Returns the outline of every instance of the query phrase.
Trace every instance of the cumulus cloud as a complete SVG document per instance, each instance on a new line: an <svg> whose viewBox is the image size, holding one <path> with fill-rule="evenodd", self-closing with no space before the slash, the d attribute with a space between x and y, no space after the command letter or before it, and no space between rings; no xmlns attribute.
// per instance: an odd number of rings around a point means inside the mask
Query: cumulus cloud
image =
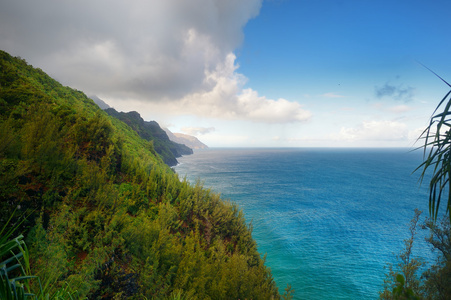
<svg viewBox="0 0 451 300"><path fill-rule="evenodd" d="M408 102L412 100L414 96L414 88L409 86L408 87L404 87L401 85L396 85L398 86L388 83L386 83L382 86L376 86L375 89L375 94L378 99L380 99L386 97L392 98L392 99L400 101Z"/></svg>
<svg viewBox="0 0 451 300"><path fill-rule="evenodd" d="M338 135L334 137L334 139L352 141L394 141L407 140L409 136L408 128L406 124L400 122L394 121L388 121L373 121L363 122L357 126L353 128L342 127Z"/></svg>
<svg viewBox="0 0 451 300"><path fill-rule="evenodd" d="M303 109L299 103L286 100L281 98L277 100L269 99L258 94L258 92L250 88L242 89L247 79L243 76L235 71L238 67L235 63L236 56L230 52L223 64L218 64L217 68L212 72L208 73L205 79L205 85L210 87L198 92L189 94L183 98L177 106L181 110L185 112L189 111L194 114L209 117L232 120L243 119L257 122L276 123L286 123L304 121L308 120L311 116L310 112ZM173 109L178 110L175 106Z"/></svg>
<svg viewBox="0 0 451 300"><path fill-rule="evenodd" d="M0 43L4 49L14 55L22 56L34 65L41 68L65 84L112 101L127 100L130 104L141 102L143 106L150 107L144 103L172 103L179 111L229 119L249 119L260 122L289 122L307 120L310 116L310 112L303 110L298 103L282 99L272 100L259 95L254 89L243 89L246 78L237 72L233 51L243 42L243 28L248 21L258 15L263 0L191 0L136 0L132 1L106 0L89 1L23 0L18 1L5 1L0 4Z"/></svg>
<svg viewBox="0 0 451 300"><path fill-rule="evenodd" d="M189 135L193 135L194 136L207 134L215 131L215 128L213 127L207 127L209 128L203 127L184 127L180 129L182 130L182 132Z"/></svg>

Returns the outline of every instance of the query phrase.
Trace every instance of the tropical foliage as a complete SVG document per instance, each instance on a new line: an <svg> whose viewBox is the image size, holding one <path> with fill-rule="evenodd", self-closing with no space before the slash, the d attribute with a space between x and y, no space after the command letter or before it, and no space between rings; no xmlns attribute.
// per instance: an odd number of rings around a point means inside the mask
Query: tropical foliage
<svg viewBox="0 0 451 300"><path fill-rule="evenodd" d="M398 266L388 265L389 271L384 282L384 289L380 294L380 299L451 299L451 233L450 228L451 216L450 212L451 202L451 134L450 130L451 124L451 89L442 99L433 113L429 124L420 136L424 143L421 148L424 152L424 162L414 171L421 170L421 181L430 176L429 189L429 212L431 217L420 226L431 233L426 240L437 254L437 260L419 276L420 269L424 266L425 262L412 256L412 249L419 219L420 213L417 209L410 225L410 238L405 241L405 248L398 257ZM440 223L437 222L442 197L447 197L447 201L445 215ZM451 85L438 75L431 71L450 87ZM443 106L443 112L436 112Z"/></svg>
<svg viewBox="0 0 451 300"><path fill-rule="evenodd" d="M432 177L429 184L429 212L434 219L437 219L442 196L447 193L447 198L446 211L449 211L451 204L451 154L451 133L450 129L451 125L451 89L439 103L437 107L433 113L429 124L423 132L420 139L424 140L424 145L420 148L424 148L424 161L417 169L423 169L420 177L424 178L428 172L432 172ZM450 84L444 80L438 75L431 71L444 82L451 88ZM443 111L438 113L436 112L443 106ZM450 219L451 221L451 214L449 214Z"/></svg>
<svg viewBox="0 0 451 300"><path fill-rule="evenodd" d="M380 299L451 299L451 244L450 225L448 217L444 217L439 223L433 219L427 219L420 224L419 220L421 212L416 210L415 215L410 224L410 237L404 241L405 247L397 257L397 265L388 264L388 272L384 281L383 289L380 293ZM436 260L428 264L423 260L418 258L413 255L413 247L418 227L429 232L429 234L426 240L436 255Z"/></svg>
<svg viewBox="0 0 451 300"><path fill-rule="evenodd" d="M413 246L420 216L422 212L416 209L415 214L410 224L409 231L409 238L404 241L405 248L403 250L397 257L398 262L396 266L389 264L388 267L389 271L386 275L386 279L384 281L384 289L380 294L380 299L419 299L419 295L423 295L420 287L422 288L418 273L421 267L423 267L425 263L424 261L413 256Z"/></svg>
<svg viewBox="0 0 451 300"><path fill-rule="evenodd" d="M42 70L34 68L21 59L0 51L0 221L3 225L16 210L29 215L21 224L15 216L9 222L17 226L10 236L25 235L28 251L22 252L24 238L17 239L17 251L29 255L29 260L23 260L24 272L17 276L33 274L39 278L26 280L30 292L43 290L46 295L55 295L69 285L75 293L73 298L106 299L134 298L139 299L183 298L188 299L279 299L280 295L270 272L259 253L242 213L235 204L222 200L220 196L203 187L199 181L195 186L181 179L167 166L156 152L152 141L144 140L125 123L108 115L81 92L64 86L47 76Z"/></svg>
<svg viewBox="0 0 451 300"><path fill-rule="evenodd" d="M29 266L28 253L22 234L12 239L11 237L13 229L7 230L7 224L10 222L7 222L0 230L0 299L25 299L30 296L34 296L34 294L29 293L27 288L25 285L29 279L33 278L33 276L28 276L30 267Z"/></svg>
<svg viewBox="0 0 451 300"><path fill-rule="evenodd" d="M22 234L14 238L11 237L12 233L17 229L20 222L14 227L7 228L11 219L6 222L0 232L0 299L36 299L75 299L76 293L70 290L67 284L56 290L51 294L48 293L48 283L42 284L39 277L31 275L30 266L30 260L28 248L27 248ZM31 290L30 283L34 279L38 284L37 290Z"/></svg>

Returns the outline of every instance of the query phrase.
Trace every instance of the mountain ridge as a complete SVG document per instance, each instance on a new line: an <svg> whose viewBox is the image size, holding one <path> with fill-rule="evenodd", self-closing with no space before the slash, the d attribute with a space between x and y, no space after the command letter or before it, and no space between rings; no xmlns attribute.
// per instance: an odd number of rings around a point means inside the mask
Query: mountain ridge
<svg viewBox="0 0 451 300"><path fill-rule="evenodd" d="M137 132L140 137L148 141L152 141L157 153L161 155L165 163L170 166L175 166L178 162L176 158L185 155L189 155L193 153L193 150L185 145L171 141L166 133L159 125L156 121L145 121L137 111L126 112L119 112L110 107L104 110L111 116L116 118L124 122Z"/></svg>
<svg viewBox="0 0 451 300"><path fill-rule="evenodd" d="M106 110L107 109L112 107L108 105L105 101L101 99L97 96L96 95L92 95L91 97L90 95L90 99L92 99L102 110Z"/></svg>
<svg viewBox="0 0 451 300"><path fill-rule="evenodd" d="M183 144L187 146L192 149L206 149L209 147L208 146L201 142L197 137L181 133L175 133L171 132L168 128L162 128L167 134L170 140L171 140L177 143Z"/></svg>
<svg viewBox="0 0 451 300"><path fill-rule="evenodd" d="M140 136L148 140L153 138L158 140L158 144L166 144L166 146L160 146L156 147L156 151L163 156L165 162L170 166L174 166L179 162L175 159L184 155L188 155L192 154L192 149L205 149L209 147L193 136L180 133L172 133L168 128L162 127L155 121L145 121L138 112L134 111L126 112L119 112L109 105L103 100L96 96L89 97L102 109L111 115L124 121L129 125L133 123L136 125L130 126L141 135ZM134 118L136 120L133 122L128 118ZM166 134L166 136L159 130L162 129ZM170 151L173 155L168 154L168 146ZM143 133L143 131L149 130L151 132ZM167 141L168 140L177 144L175 145ZM184 144L187 148L180 146Z"/></svg>

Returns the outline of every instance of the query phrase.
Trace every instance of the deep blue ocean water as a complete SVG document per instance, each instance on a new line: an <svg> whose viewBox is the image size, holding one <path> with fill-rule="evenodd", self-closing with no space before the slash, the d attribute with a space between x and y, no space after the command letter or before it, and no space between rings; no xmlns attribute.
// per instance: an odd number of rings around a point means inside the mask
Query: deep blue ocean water
<svg viewBox="0 0 451 300"><path fill-rule="evenodd" d="M408 238L408 226L416 208L422 209L427 217L428 194L427 183L419 184L419 174L412 173L422 160L422 152L405 149L315 149L310 148L250 149L215 148L206 150L197 150L193 155L182 157L175 169L181 178L185 177L194 184L199 178L207 187L238 204L245 214L247 222L253 223L253 236L257 242L260 254L267 253L266 264L270 269L281 292L289 283L295 290L295 299L377 299L387 271L384 267L388 262L395 263L395 256L404 246L403 240ZM431 259L430 249L423 239L427 232L420 232L414 247L414 255Z"/></svg>

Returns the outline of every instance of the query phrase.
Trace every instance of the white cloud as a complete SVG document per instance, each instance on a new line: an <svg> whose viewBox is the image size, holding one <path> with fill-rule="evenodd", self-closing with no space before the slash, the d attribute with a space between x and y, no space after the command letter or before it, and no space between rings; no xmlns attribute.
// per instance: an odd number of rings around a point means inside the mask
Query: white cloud
<svg viewBox="0 0 451 300"><path fill-rule="evenodd" d="M93 94L103 94L111 98L129 97L145 101L155 101L163 99L177 99L200 88L204 81L206 71L212 71L231 52L241 44L243 37L242 29L248 20L258 15L262 0L239 1L203 0L186 1L182 0L137 0L125 2L120 0L70 1L42 0L38 2L31 0L9 1L0 3L0 45L6 45L4 49L14 55L20 55L65 83Z"/></svg>
<svg viewBox="0 0 451 300"><path fill-rule="evenodd" d="M327 98L343 98L344 96L334 93L330 92L331 93L327 93L320 95Z"/></svg>
<svg viewBox="0 0 451 300"><path fill-rule="evenodd" d="M410 111L414 109L410 106L403 104L391 106L387 106L387 104L383 102L377 102L372 105L373 109L374 108L381 111L393 113L398 114L402 114Z"/></svg>
<svg viewBox="0 0 451 300"><path fill-rule="evenodd" d="M412 108L406 105L397 105L388 108L388 111L395 113L404 113L412 110Z"/></svg>
<svg viewBox="0 0 451 300"><path fill-rule="evenodd" d="M308 120L311 116L310 112L303 109L299 103L290 101L283 99L274 100L258 95L258 92L249 88L245 89L242 88L247 79L244 76L236 72L235 55L231 53L226 58L223 64L219 64L214 72L209 72L206 77L205 84L208 88L199 92L193 93L184 97L173 109L181 113L191 113L201 116L232 120L243 119L257 122L276 123L286 123L304 121Z"/></svg>
<svg viewBox="0 0 451 300"><path fill-rule="evenodd" d="M355 141L399 141L408 139L408 129L406 124L394 121L369 121L367 122L363 122L357 126L353 128L342 127L338 135L332 137L336 140Z"/></svg>
<svg viewBox="0 0 451 300"><path fill-rule="evenodd" d="M425 129L426 128L417 128L413 130L410 130L408 134L408 138L413 141L414 141L416 146L422 146L422 143L424 143L424 140L420 139L421 140L418 140L423 133ZM436 132L432 132L433 135Z"/></svg>
<svg viewBox="0 0 451 300"><path fill-rule="evenodd" d="M226 134L222 133L224 134L209 134L202 137L202 142L208 145L215 145L215 147L230 147L241 146L244 144L249 144L250 138L248 135L242 135Z"/></svg>
<svg viewBox="0 0 451 300"><path fill-rule="evenodd" d="M207 134L215 131L215 128L213 127L207 127L209 128L203 127L185 127L181 128L181 130L183 133L194 136Z"/></svg>
<svg viewBox="0 0 451 300"><path fill-rule="evenodd" d="M273 100L259 95L257 91L243 88L246 78L237 72L234 51L243 41L243 28L250 19L258 15L263 0L191 0L136 0L132 1L106 0L88 1L22 0L3 2L0 6L0 44L13 55L20 55L66 84L92 95L98 95L112 105L137 110L144 107L149 111L167 109L180 114L191 114L226 119L247 119L259 122L282 123L308 120L311 114L298 103L282 99Z"/></svg>

